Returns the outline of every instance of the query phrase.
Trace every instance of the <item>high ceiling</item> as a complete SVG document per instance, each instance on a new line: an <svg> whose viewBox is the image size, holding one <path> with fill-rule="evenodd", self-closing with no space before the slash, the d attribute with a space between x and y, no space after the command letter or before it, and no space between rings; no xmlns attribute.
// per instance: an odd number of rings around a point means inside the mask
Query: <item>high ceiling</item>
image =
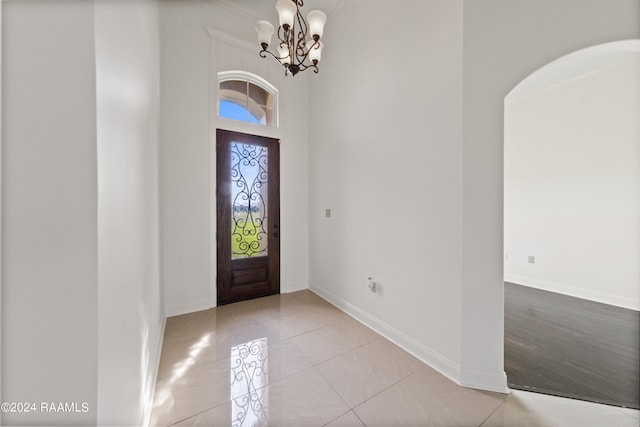
<svg viewBox="0 0 640 427"><path fill-rule="evenodd" d="M247 17L258 20L268 20L277 26L277 13L275 9L276 0L207 0L212 3L222 3L237 10L237 11L246 15ZM331 13L343 0L304 0L304 5L302 8L302 12L305 18L309 11L316 9L323 10L329 17Z"/></svg>

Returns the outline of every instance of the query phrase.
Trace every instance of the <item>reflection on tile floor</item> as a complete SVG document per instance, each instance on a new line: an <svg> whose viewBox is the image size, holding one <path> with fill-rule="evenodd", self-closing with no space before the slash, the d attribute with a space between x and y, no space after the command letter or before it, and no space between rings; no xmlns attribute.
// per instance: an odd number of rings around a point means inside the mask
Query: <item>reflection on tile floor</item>
<svg viewBox="0 0 640 427"><path fill-rule="evenodd" d="M462 388L379 335L343 313L310 291L299 291L225 306L168 319L159 370L151 425L258 427L263 426L328 426L333 427L362 426L475 426L492 427L517 426L538 427L639 426L640 412L636 411L518 391L508 396Z"/></svg>

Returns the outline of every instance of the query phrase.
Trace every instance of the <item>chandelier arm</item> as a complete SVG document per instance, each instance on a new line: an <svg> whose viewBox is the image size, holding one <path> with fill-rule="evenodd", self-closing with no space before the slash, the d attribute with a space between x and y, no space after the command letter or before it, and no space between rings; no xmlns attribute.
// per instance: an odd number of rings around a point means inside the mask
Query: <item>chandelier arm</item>
<svg viewBox="0 0 640 427"><path fill-rule="evenodd" d="M303 64L307 59L311 51L319 47L319 42L314 42L305 53L305 51L302 52L303 54L300 60L297 55L295 59L299 61L299 65L303 65ZM305 65L304 69L311 67L316 67L314 68L318 69L317 65L313 64L311 65ZM318 72L317 70L316 73Z"/></svg>
<svg viewBox="0 0 640 427"><path fill-rule="evenodd" d="M279 46L280 46L280 48L286 47L287 49L289 61L290 63L294 63L295 56L294 58L293 53L291 47L290 42L286 41L282 41ZM283 59L288 58L285 56L278 59Z"/></svg>
<svg viewBox="0 0 640 427"><path fill-rule="evenodd" d="M288 31L284 30L282 26L279 26L277 36L282 46L282 43L288 43L288 39L291 31L291 29Z"/></svg>
<svg viewBox="0 0 640 427"><path fill-rule="evenodd" d="M305 51L304 40L299 39L297 45L296 43L295 52L295 58L296 62L302 64L306 58L307 54Z"/></svg>
<svg viewBox="0 0 640 427"><path fill-rule="evenodd" d="M287 57L280 57L268 50L263 50L259 52L259 56L262 58L266 58L268 56L265 54L268 54L277 60L280 61L284 60Z"/></svg>
<svg viewBox="0 0 640 427"><path fill-rule="evenodd" d="M312 64L302 64L302 63L299 65L300 71L303 71L309 68L313 68L315 73L319 73L319 69L316 64L310 63Z"/></svg>
<svg viewBox="0 0 640 427"><path fill-rule="evenodd" d="M303 2L299 2L295 4L297 5L296 16L297 25L298 29L292 36L290 49L294 54L292 58L292 62L299 64L303 63L306 56L305 53L306 37L308 33L308 25L305 20L299 7L304 4L298 4ZM299 59L302 55L303 59Z"/></svg>
<svg viewBox="0 0 640 427"><path fill-rule="evenodd" d="M297 9L296 19L299 25L298 38L298 40L302 39L302 40L306 39L308 32L309 31L307 22L305 20L299 7Z"/></svg>

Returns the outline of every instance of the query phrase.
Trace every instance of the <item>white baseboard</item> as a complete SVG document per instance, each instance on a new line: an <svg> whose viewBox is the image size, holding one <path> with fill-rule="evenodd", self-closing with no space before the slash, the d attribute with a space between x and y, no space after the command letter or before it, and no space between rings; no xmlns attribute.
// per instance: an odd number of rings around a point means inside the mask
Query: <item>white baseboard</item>
<svg viewBox="0 0 640 427"><path fill-rule="evenodd" d="M288 287L285 289L281 288L281 293L284 294L296 292L309 289L309 287L305 285L302 286Z"/></svg>
<svg viewBox="0 0 640 427"><path fill-rule="evenodd" d="M200 311L207 310L212 307L210 301L200 301L184 304L165 306L166 317L171 317Z"/></svg>
<svg viewBox="0 0 640 427"><path fill-rule="evenodd" d="M166 317L171 317L200 311L207 310L216 306L215 302L211 301L203 300L182 304L180 304L165 306ZM281 287L281 293L290 293L308 289L308 286L303 286L299 287L295 287L283 289ZM215 288L212 292L213 292L215 296Z"/></svg>
<svg viewBox="0 0 640 427"><path fill-rule="evenodd" d="M163 346L163 342L165 333L167 317L163 315L163 319L161 328L160 335L155 353L156 357L153 372L152 382L150 387L149 403L147 406L148 409L146 414L143 413L144 419L140 425L149 427L151 421L151 417L153 408L153 404L155 400L155 393L157 382L157 378L159 370L161 355Z"/></svg>
<svg viewBox="0 0 640 427"><path fill-rule="evenodd" d="M471 388L506 394L510 394L510 390L508 387L507 377L505 372L489 372L465 370L463 369L461 376L463 386Z"/></svg>
<svg viewBox="0 0 640 427"><path fill-rule="evenodd" d="M463 385L460 379L461 375L460 366L452 361L377 318L367 313L354 305L316 285L312 284L309 289L352 317L378 333L414 356L459 385Z"/></svg>
<svg viewBox="0 0 640 427"><path fill-rule="evenodd" d="M637 311L640 311L640 299L629 298L612 294L585 289L569 285L551 282L519 275L505 273L504 278L505 281L520 285L571 296Z"/></svg>

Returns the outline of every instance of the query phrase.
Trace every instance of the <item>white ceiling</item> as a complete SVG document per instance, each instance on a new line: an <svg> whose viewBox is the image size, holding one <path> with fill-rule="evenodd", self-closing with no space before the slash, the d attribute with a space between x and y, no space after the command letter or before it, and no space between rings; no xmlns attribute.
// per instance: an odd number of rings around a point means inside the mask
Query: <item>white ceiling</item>
<svg viewBox="0 0 640 427"><path fill-rule="evenodd" d="M277 26L277 13L275 8L276 0L207 0L211 3L216 4L224 4L243 14L248 18L254 20L268 20ZM316 9L320 9L330 17L331 13L343 0L304 0L304 5L301 9L305 18L309 11Z"/></svg>

